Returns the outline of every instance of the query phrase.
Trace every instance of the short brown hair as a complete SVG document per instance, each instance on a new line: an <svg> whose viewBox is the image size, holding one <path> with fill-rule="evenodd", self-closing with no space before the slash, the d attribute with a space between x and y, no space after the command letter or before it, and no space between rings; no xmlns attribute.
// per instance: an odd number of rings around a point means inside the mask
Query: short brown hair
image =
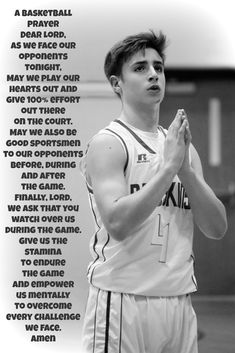
<svg viewBox="0 0 235 353"><path fill-rule="evenodd" d="M166 46L166 36L160 31L158 37L151 29L149 32L142 32L138 34L129 36L123 40L115 44L107 54L105 60L104 67L105 75L109 81L112 75L120 76L122 71L122 67L124 63L140 50L144 50L147 48L152 48L156 50L162 59L164 64L165 58L165 53L164 53Z"/></svg>

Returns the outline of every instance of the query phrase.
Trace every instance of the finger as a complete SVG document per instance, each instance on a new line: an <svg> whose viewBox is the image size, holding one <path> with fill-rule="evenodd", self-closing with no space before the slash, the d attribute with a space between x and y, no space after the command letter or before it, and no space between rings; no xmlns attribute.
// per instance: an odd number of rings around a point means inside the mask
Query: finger
<svg viewBox="0 0 235 353"><path fill-rule="evenodd" d="M179 128L179 133L180 137L184 137L185 135L186 128L187 124L187 120L184 120L182 124L181 125L180 130Z"/></svg>
<svg viewBox="0 0 235 353"><path fill-rule="evenodd" d="M184 120L186 123L186 131L187 129L190 133L190 130L189 123L187 118L184 119Z"/></svg>
<svg viewBox="0 0 235 353"><path fill-rule="evenodd" d="M192 141L192 135L190 129L188 128L187 130L189 143Z"/></svg>
<svg viewBox="0 0 235 353"><path fill-rule="evenodd" d="M189 139L191 142L191 132L190 130L188 118L186 113L183 113L182 117L182 121L186 121L185 136L185 142Z"/></svg>
<svg viewBox="0 0 235 353"><path fill-rule="evenodd" d="M184 109L178 109L178 113L181 120L181 125L185 119L188 123L188 118L186 113ZM188 124L189 126L189 123Z"/></svg>
<svg viewBox="0 0 235 353"><path fill-rule="evenodd" d="M191 131L190 130L188 126L186 126L185 133L185 144L188 145L191 143L192 139Z"/></svg>
<svg viewBox="0 0 235 353"><path fill-rule="evenodd" d="M184 109L181 109L181 115L182 123L186 118L187 122L188 120L187 114Z"/></svg>
<svg viewBox="0 0 235 353"><path fill-rule="evenodd" d="M174 119L169 127L170 130L170 128L173 129L171 128L178 130L180 127L182 123L182 109L178 109Z"/></svg>

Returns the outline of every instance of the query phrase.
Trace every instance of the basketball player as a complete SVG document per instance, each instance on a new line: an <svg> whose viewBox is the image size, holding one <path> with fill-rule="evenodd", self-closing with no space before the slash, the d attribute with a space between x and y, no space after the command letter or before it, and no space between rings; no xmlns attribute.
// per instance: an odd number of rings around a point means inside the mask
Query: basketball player
<svg viewBox="0 0 235 353"><path fill-rule="evenodd" d="M122 100L122 112L118 119L113 121L90 140L83 167L89 193L90 203L96 226L96 231L91 241L90 247L93 259L88 269L90 288L84 323L83 344L86 353L197 353L197 326L195 314L191 304L190 294L198 289L193 271L194 259L192 248L193 236L193 219L207 237L220 239L226 231L227 223L224 207L204 180L200 158L192 145L189 123L184 109L176 109L176 114L168 130L164 130L159 124L160 105L164 97L165 87L164 62L165 36L161 33L157 36L152 31L130 36L115 45L106 56L105 65L105 73L114 91Z"/></svg>

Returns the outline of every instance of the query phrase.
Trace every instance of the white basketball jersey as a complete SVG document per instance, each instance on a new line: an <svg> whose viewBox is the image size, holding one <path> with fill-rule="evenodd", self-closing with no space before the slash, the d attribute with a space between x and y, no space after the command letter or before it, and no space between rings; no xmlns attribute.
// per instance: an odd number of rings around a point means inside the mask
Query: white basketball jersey
<svg viewBox="0 0 235 353"><path fill-rule="evenodd" d="M93 259L88 268L88 279L93 286L110 291L150 296L176 296L196 291L197 287L194 275L194 259L192 250L193 236L193 217L185 190L178 177L176 175L168 191L164 196L160 204L155 210L143 223L122 241L115 240L106 230L103 224L93 195L92 188L88 185L90 203L96 226L96 231L90 242L90 249ZM160 126L157 133L147 132L137 129L119 120L115 120L106 128L98 132L115 136L123 146L127 157L124 172L129 193L138 192L158 171L161 167L162 163L164 144L166 132ZM83 165L83 174L85 171L85 159Z"/></svg>

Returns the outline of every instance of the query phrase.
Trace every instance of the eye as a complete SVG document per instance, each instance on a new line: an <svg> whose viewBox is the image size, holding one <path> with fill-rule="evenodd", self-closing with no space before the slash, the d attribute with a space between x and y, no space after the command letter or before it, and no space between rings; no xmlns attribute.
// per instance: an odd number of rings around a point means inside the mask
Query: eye
<svg viewBox="0 0 235 353"><path fill-rule="evenodd" d="M138 66L133 70L136 72L140 72L144 71L145 67L144 65L140 65Z"/></svg>
<svg viewBox="0 0 235 353"><path fill-rule="evenodd" d="M164 69L162 65L155 65L154 69L155 67L155 71L160 72L158 73L162 73L164 70Z"/></svg>

